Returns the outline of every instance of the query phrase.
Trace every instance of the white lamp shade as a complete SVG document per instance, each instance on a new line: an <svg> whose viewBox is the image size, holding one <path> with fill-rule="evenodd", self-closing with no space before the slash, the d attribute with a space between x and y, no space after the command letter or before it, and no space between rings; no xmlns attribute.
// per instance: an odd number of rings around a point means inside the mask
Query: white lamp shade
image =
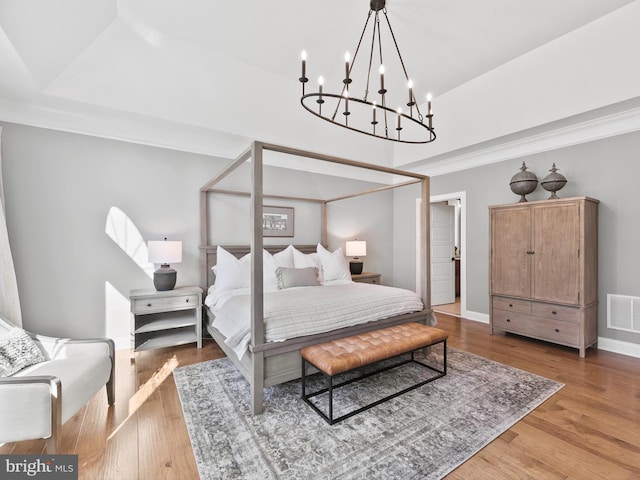
<svg viewBox="0 0 640 480"><path fill-rule="evenodd" d="M346 241L346 256L356 257L366 256L366 241L359 241Z"/></svg>
<svg viewBox="0 0 640 480"><path fill-rule="evenodd" d="M156 264L169 264L180 263L182 259L182 241L168 241L148 241L148 262Z"/></svg>

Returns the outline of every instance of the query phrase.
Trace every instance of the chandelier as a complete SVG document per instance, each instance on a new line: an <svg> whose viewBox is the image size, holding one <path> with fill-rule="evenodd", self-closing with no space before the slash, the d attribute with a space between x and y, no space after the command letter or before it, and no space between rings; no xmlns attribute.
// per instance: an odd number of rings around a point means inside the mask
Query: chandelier
<svg viewBox="0 0 640 480"><path fill-rule="evenodd" d="M318 91L306 93L305 86L309 81L306 75L307 52L302 52L302 73L299 79L302 85L301 105L310 113L336 125L382 139L404 143L430 143L436 139L431 102L431 94L427 94L425 101L426 115L422 113L413 91L413 82L409 77L385 9L386 0L370 0L370 9L352 60L348 51L345 55L345 70L340 93L323 92L324 82L323 77L318 77ZM399 62L407 89L404 93L396 92L396 97L391 97L389 92L385 87L385 66L383 55L381 28L381 11L384 16ZM360 82L355 81L352 75L363 39L372 18L371 44L365 79ZM377 58L379 77L372 80L371 71ZM361 98L353 93L360 89L364 89ZM377 90L370 99L370 87ZM390 100L399 102L394 104Z"/></svg>

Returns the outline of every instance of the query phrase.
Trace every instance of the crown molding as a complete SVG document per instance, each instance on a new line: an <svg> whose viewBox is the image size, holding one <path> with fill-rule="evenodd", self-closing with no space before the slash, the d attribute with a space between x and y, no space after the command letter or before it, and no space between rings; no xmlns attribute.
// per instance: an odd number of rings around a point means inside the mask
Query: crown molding
<svg viewBox="0 0 640 480"><path fill-rule="evenodd" d="M8 122L73 133L187 152L225 158L234 158L250 144L251 139L243 136L222 132L208 128L160 119L129 112L121 112L99 107L88 108L66 103L62 105L39 103L23 103L0 97L0 121Z"/></svg>
<svg viewBox="0 0 640 480"><path fill-rule="evenodd" d="M457 154L453 153L441 155L436 159L427 159L411 164L411 170L431 176L437 176L509 160L534 154L607 138L640 130L640 106L625 111L604 115L594 119L573 123L572 125L559 127L540 133L532 134L516 140L506 140L496 145L471 147L473 150Z"/></svg>
<svg viewBox="0 0 640 480"><path fill-rule="evenodd" d="M53 105L17 102L0 97L0 121L4 121L32 126L169 149L224 158L234 158L251 142L250 138L202 127L130 113L124 113L97 107L89 109L74 105ZM569 125L555 127L551 124L541 127L547 130L542 132L531 129L533 133L519 132L521 138L513 139L515 134L420 161L408 163L397 167L433 177L570 146L611 137L640 130L640 106L634 106L623 111L601 115L596 118L574 122Z"/></svg>

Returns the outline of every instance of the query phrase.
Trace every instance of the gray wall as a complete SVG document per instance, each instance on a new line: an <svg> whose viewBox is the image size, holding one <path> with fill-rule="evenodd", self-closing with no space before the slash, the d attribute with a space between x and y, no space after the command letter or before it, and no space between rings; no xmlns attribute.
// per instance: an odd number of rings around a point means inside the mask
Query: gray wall
<svg viewBox="0 0 640 480"><path fill-rule="evenodd" d="M183 263L176 265L179 284L198 284L199 187L227 164L228 160L12 124L4 124L2 141L7 220L17 274L25 326L46 334L86 337L120 332L128 325L128 290L151 287L150 277L104 232L110 208L115 206L125 213L144 241L166 237L183 240ZM516 202L517 198L507 185L523 161L542 179L554 161L569 181L559 196L585 195L600 199L599 270L599 336L640 344L640 335L606 329L606 293L640 296L640 251L637 246L640 235L640 205L636 192L640 169L640 133L634 133L432 178L431 195L467 191L467 310L488 314L488 205ZM366 270L380 272L385 283L415 290L415 203L419 188L412 186L346 201L330 207L330 248L344 245L344 240L357 237L368 241L368 254L364 261ZM292 185L309 196L329 196L372 184L318 175L310 185L303 173L273 169L264 174L280 194ZM296 243L315 243L316 217L309 221L296 204ZM224 224L223 235L236 235L245 219L235 219ZM545 199L549 194L540 187L529 199Z"/></svg>
<svg viewBox="0 0 640 480"><path fill-rule="evenodd" d="M3 169L8 228L15 264L25 327L44 334L82 338L107 335L117 338L127 338L129 325L128 291L137 288L153 288L149 274L133 260L142 243L167 237L183 241L183 262L174 266L178 273L178 285L197 285L199 281L199 188L228 164L228 160L75 134L6 123L2 132ZM330 248L344 247L344 240L356 237L369 241L365 268L383 273L383 279L392 277L392 260L388 254L392 245L391 226L392 218L391 193L386 192L348 201L330 209ZM319 193L325 196L339 195L347 190L371 188L369 183L317 175L314 183L303 185L304 173L278 169L266 169L265 178L275 193L290 193L292 186L312 197ZM296 205L296 237L276 243L315 243L319 241L319 215L308 218L302 206ZM236 234L248 225L248 218L240 216L222 223L220 241L238 240ZM117 243L106 232L110 210L114 207L123 212L129 221L118 223Z"/></svg>
<svg viewBox="0 0 640 480"><path fill-rule="evenodd" d="M640 238L640 202L638 198L638 180L640 176L640 132L623 135L450 174L431 178L432 196L461 191L467 191L467 310L488 314L489 309L488 292L488 205L517 202L518 198L510 191L509 182L524 161L540 180L546 176L553 162L568 179L567 185L557 194L561 197L588 196L599 200L599 336L639 344L640 335L606 328L606 294L640 296L640 250L638 246ZM530 200L548 199L549 193L539 186L537 190L526 198Z"/></svg>

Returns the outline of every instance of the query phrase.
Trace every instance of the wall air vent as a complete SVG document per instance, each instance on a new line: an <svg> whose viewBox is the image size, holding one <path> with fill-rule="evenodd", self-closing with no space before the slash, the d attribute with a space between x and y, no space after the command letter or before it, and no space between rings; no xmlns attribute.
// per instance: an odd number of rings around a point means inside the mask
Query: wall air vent
<svg viewBox="0 0 640 480"><path fill-rule="evenodd" d="M640 333L640 297L611 294L607 294L607 327L613 329L631 332Z"/></svg>

